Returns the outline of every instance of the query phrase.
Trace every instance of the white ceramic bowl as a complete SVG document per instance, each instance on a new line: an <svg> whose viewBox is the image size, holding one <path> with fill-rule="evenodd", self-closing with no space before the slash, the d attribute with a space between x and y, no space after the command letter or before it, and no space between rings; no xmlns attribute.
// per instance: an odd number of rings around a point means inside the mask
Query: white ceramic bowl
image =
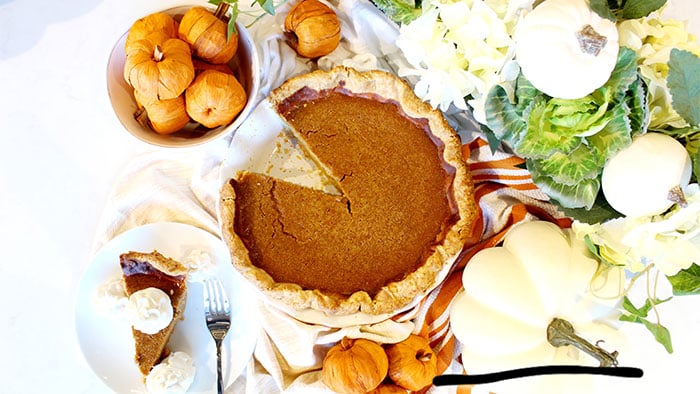
<svg viewBox="0 0 700 394"><path fill-rule="evenodd" d="M110 100L115 113L121 123L127 131L137 138L150 144L162 147L189 147L203 144L209 141L231 134L239 127L252 111L259 88L259 60L256 46L252 39L243 25L237 22L236 27L239 37L237 53L228 64L247 93L248 101L242 110L230 124L211 129L206 128L196 123L192 122L183 129L175 133L163 136L140 124L134 117L137 106L133 94L133 88L124 80L123 73L125 62L125 56L124 45L128 32L123 35L115 45L109 57L107 71L107 84ZM171 15L178 21L191 6L181 6L162 11Z"/></svg>

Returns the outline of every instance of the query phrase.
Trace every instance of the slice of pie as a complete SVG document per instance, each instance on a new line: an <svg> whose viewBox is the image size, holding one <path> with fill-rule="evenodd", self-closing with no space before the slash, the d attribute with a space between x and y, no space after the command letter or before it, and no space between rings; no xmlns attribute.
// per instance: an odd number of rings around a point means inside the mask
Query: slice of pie
<svg viewBox="0 0 700 394"><path fill-rule="evenodd" d="M135 360L142 375L147 376L151 369L169 354L167 344L177 322L182 318L185 308L187 291L186 282L187 268L177 261L164 256L156 251L145 253L130 251L119 256L127 295L130 296L137 291L152 287L160 289L169 296L173 309L173 319L167 327L154 334L146 334L132 327L132 334L135 341Z"/></svg>
<svg viewBox="0 0 700 394"><path fill-rule="evenodd" d="M231 251L234 266L272 300L294 310L313 309L332 316L359 313L374 315L392 313L408 305L434 287L462 248L478 210L473 199L473 186L461 152L461 141L440 113L419 99L405 82L393 75L382 71L359 72L350 68L338 67L326 72L318 71L292 78L271 93L268 99L305 151L334 183L340 195L330 194L258 173L241 172L222 186L219 208L223 236Z"/></svg>

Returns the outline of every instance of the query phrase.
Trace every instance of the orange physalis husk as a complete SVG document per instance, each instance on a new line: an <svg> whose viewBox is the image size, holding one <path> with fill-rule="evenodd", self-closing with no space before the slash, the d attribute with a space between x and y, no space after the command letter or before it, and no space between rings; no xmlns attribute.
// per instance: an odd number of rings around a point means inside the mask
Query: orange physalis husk
<svg viewBox="0 0 700 394"><path fill-rule="evenodd" d="M212 64L220 64L229 62L236 53L238 46L238 35L234 34L228 37L227 27L227 23L218 18L211 12L203 7L191 7L184 15L180 23L179 30L179 37L191 45L195 56Z"/></svg>
<svg viewBox="0 0 700 394"><path fill-rule="evenodd" d="M247 101L246 92L235 76L215 70L206 70L199 74L185 92L187 112L192 119L206 127L213 128L230 123L243 109Z"/></svg>

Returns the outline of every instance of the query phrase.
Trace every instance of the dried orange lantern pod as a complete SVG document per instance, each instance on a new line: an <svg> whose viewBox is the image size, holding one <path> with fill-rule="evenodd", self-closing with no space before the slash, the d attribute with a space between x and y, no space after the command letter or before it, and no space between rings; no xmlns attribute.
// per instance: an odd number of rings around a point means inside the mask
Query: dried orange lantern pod
<svg viewBox="0 0 700 394"><path fill-rule="evenodd" d="M309 58L315 58L329 54L339 46L341 26L339 19L333 10L318 0L302 0L291 8L285 19L284 27L286 40L292 48L301 56Z"/></svg>
<svg viewBox="0 0 700 394"><path fill-rule="evenodd" d="M213 64L200 60L196 58L193 58L193 63L195 71L195 75L198 75L204 71L209 70L214 70L226 73L227 74L234 75L234 72L230 66L226 63L222 64Z"/></svg>
<svg viewBox="0 0 700 394"><path fill-rule="evenodd" d="M128 51L131 46L134 42L145 38L150 34L156 32L161 32L171 38L177 38L179 24L173 17L166 13L162 12L158 12L146 16L135 21L130 28L125 43L125 51Z"/></svg>
<svg viewBox="0 0 700 394"><path fill-rule="evenodd" d="M236 53L238 46L238 34L232 34L229 38L227 30L227 23L221 19L216 15L204 7L191 7L183 16L180 22L178 33L180 38L188 43L192 46L195 56L212 64L220 64L229 62Z"/></svg>
<svg viewBox="0 0 700 394"><path fill-rule="evenodd" d="M363 394L378 387L386 376L388 369L388 360L383 348L378 343L365 339L354 339L346 337L329 349L323 361L322 374L322 380L329 388L338 393L355 394Z"/></svg>
<svg viewBox="0 0 700 394"><path fill-rule="evenodd" d="M437 373L437 358L426 338L412 334L406 339L398 343L386 346L386 351L389 361L389 377L398 385L407 389L414 391L420 390L431 384Z"/></svg>
<svg viewBox="0 0 700 394"><path fill-rule="evenodd" d="M187 114L195 121L209 128L213 128L228 124L241 112L247 101L246 92L234 75L214 70L206 70L199 74L185 92Z"/></svg>
<svg viewBox="0 0 700 394"><path fill-rule="evenodd" d="M191 120L186 111L185 99L184 94L172 99L152 101L144 105L138 91L134 91L135 98L140 108L136 112L134 116L143 126L148 127L159 134L171 134L183 129Z"/></svg>
<svg viewBox="0 0 700 394"><path fill-rule="evenodd" d="M194 78L194 69L189 45L182 40L170 38L159 32L149 34L146 38L135 41L126 53L126 60L124 70L124 78L134 89L139 91L144 104L154 101L172 99L178 97L187 88Z"/></svg>

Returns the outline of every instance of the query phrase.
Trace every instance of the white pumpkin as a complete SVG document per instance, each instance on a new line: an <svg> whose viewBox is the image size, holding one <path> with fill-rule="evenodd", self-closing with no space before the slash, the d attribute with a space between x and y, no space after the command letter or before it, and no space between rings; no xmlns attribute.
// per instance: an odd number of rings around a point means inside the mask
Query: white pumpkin
<svg viewBox="0 0 700 394"><path fill-rule="evenodd" d="M545 0L524 17L517 25L514 35L516 46L516 59L525 77L539 90L553 97L565 99L576 99L586 96L607 82L615 66L619 50L618 32L615 24L592 11L587 0Z"/></svg>
<svg viewBox="0 0 700 394"><path fill-rule="evenodd" d="M475 254L465 267L462 280L464 288L455 299L450 311L450 322L453 333L462 345L461 360L468 374L490 373L524 367L557 364L599 365L594 358L570 346L555 347L547 341L547 328L554 318L564 319L573 325L577 334L593 343L604 338L607 351L620 350L625 343L624 336L609 324L617 319L616 298L624 284L624 273L620 270L611 270L607 277L599 277L591 284L598 264L589 254L584 244L568 231L564 231L552 223L541 221L532 221L515 225L506 235L502 246L485 249ZM558 377L543 376L525 380L499 382L489 389L500 394L511 392L557 392ZM578 386L585 392L587 379L573 380L569 375L564 383L567 387ZM592 287L597 289L595 296L589 291ZM597 296L611 297L606 301Z"/></svg>
<svg viewBox="0 0 700 394"><path fill-rule="evenodd" d="M627 217L640 217L660 214L668 210L676 201L672 198L678 198L676 187L683 189L688 185L692 172L691 158L683 145L672 137L665 134L654 132L649 132L634 138L631 145L617 153L605 164L602 175L601 184L602 190L607 202L616 210Z"/></svg>

